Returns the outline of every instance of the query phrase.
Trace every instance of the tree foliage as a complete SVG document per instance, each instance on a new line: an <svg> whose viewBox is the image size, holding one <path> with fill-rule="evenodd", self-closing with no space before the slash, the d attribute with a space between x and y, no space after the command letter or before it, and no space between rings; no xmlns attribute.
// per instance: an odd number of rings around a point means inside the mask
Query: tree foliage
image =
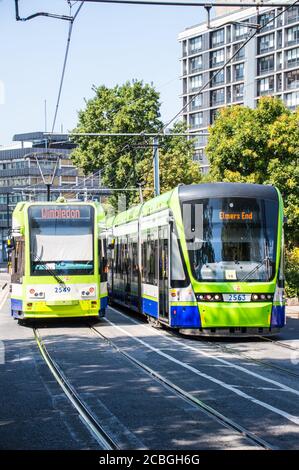
<svg viewBox="0 0 299 470"><path fill-rule="evenodd" d="M135 81L111 88L100 86L95 91L95 96L86 102L86 107L79 112L78 124L74 132L83 133L158 133L163 126L160 116L160 110L159 93L151 86L140 81ZM126 136L110 137L99 137L77 136L73 139L78 144L72 155L74 164L82 169L86 174L101 170L102 184L108 187L119 188L137 188L139 183L148 188L153 188L153 156L152 139L148 137L130 137ZM198 169L192 161L192 143L181 137L166 138L160 138L161 188L162 193L180 182L188 182L198 181L200 176ZM128 203L136 202L138 198L137 193L128 192ZM176 125L173 130L181 133L185 129L182 125ZM145 190L145 197L153 196L153 190ZM112 198L112 203L116 204L116 198Z"/></svg>
<svg viewBox="0 0 299 470"><path fill-rule="evenodd" d="M286 251L286 293L288 297L299 297L299 268L298 270L299 264L299 246L294 248Z"/></svg>
<svg viewBox="0 0 299 470"><path fill-rule="evenodd" d="M210 163L210 170L207 179L211 181L221 181L244 182L275 185L280 191L283 197L285 214L288 220L285 225L287 248L287 254L293 253L293 251L299 244L299 168L298 164L299 156L299 108L294 112L289 111L280 99L270 97L265 97L260 100L256 109L251 109L247 107L233 106L222 110L211 128L207 149L207 153ZM299 258L292 256L292 274L294 271L294 264L299 263ZM287 277L290 283L290 276L294 279L291 273Z"/></svg>

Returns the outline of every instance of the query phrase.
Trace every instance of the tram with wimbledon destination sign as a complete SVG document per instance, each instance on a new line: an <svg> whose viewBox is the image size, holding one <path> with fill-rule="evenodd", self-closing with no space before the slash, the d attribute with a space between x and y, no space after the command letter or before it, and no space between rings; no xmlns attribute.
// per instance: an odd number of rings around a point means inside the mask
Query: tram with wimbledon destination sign
<svg viewBox="0 0 299 470"><path fill-rule="evenodd" d="M108 219L106 225L108 244L108 292L112 301L138 311L148 317L151 322L162 324L188 334L231 335L266 335L275 333L284 326L285 318L283 251L283 205L281 195L275 187L268 185L229 183L212 183L195 185L181 185L171 191Z"/></svg>
<svg viewBox="0 0 299 470"><path fill-rule="evenodd" d="M37 318L87 317L95 317L104 316L107 303L107 277L104 252L105 248L103 240L99 236L99 228L101 221L104 217L104 212L100 204L92 202L68 202L62 198L55 202L42 203L21 202L17 204L12 216L12 231L8 241L8 248L10 255L11 289L11 313L14 318L22 320Z"/></svg>

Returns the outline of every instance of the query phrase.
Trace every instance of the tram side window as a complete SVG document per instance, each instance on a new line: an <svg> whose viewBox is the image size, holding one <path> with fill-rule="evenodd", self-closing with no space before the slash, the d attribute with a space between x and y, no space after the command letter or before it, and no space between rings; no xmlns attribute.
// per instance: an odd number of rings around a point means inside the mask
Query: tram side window
<svg viewBox="0 0 299 470"><path fill-rule="evenodd" d="M183 263L182 256L179 245L179 242L175 227L172 228L171 235L171 285L173 288L184 287L189 284L186 275Z"/></svg>
<svg viewBox="0 0 299 470"><path fill-rule="evenodd" d="M143 268L142 273L143 273L142 277L143 283L155 285L159 284L158 283L158 262L157 264L158 256L158 240L154 238L153 234L147 234L147 239L143 240L142 247L142 264Z"/></svg>
<svg viewBox="0 0 299 470"><path fill-rule="evenodd" d="M121 241L120 258L120 272L121 278L124 278L125 277L127 273L128 267L127 245L127 237L122 237Z"/></svg>
<svg viewBox="0 0 299 470"><path fill-rule="evenodd" d="M101 282L106 282L107 280L107 266L108 268L107 259L107 243L106 238L102 238L98 241L99 261L99 270Z"/></svg>
<svg viewBox="0 0 299 470"><path fill-rule="evenodd" d="M20 240L16 241L15 249L13 250L12 257L12 282L21 282L21 279L24 275L25 253L25 245L24 240Z"/></svg>
<svg viewBox="0 0 299 470"><path fill-rule="evenodd" d="M137 236L135 235L129 235L127 241L127 251L126 255L127 265L127 271L129 276L133 278L135 278L138 274L138 251Z"/></svg>
<svg viewBox="0 0 299 470"><path fill-rule="evenodd" d="M137 237L133 237L131 240L131 249L132 269L132 275L133 279L137 281L138 279L139 272L138 261L138 248Z"/></svg>
<svg viewBox="0 0 299 470"><path fill-rule="evenodd" d="M282 234L281 246L280 261L279 272L278 283L279 287L285 287L285 273L284 275L285 267L285 261L284 242L284 230Z"/></svg>
<svg viewBox="0 0 299 470"><path fill-rule="evenodd" d="M117 237L115 241L114 258L114 272L115 276L117 276L119 272L120 256L120 249L119 240Z"/></svg>
<svg viewBox="0 0 299 470"><path fill-rule="evenodd" d="M122 278L127 274L128 266L128 252L127 254L128 246L127 237L118 237L115 242L115 254L114 275L117 277Z"/></svg>

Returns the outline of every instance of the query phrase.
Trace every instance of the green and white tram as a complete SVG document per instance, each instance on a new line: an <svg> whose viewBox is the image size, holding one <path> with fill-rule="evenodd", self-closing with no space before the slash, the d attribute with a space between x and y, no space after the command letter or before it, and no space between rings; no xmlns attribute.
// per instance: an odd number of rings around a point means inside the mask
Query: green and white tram
<svg viewBox="0 0 299 470"><path fill-rule="evenodd" d="M273 334L285 325L285 316L283 258L283 203L279 192L274 186L231 183L213 183L207 184L179 186L173 190L107 220L108 272L108 292L111 300L135 310L162 324L189 334L233 334L238 335Z"/></svg>
<svg viewBox="0 0 299 470"><path fill-rule="evenodd" d="M104 217L104 212L99 204L91 202L66 202L63 198L62 202L39 203L23 202L18 203L13 213L12 220L12 236L9 240L11 283L11 312L13 317L17 319L77 317L93 317L104 316L107 303L107 278L102 253L102 245L98 235L98 227L100 222Z"/></svg>

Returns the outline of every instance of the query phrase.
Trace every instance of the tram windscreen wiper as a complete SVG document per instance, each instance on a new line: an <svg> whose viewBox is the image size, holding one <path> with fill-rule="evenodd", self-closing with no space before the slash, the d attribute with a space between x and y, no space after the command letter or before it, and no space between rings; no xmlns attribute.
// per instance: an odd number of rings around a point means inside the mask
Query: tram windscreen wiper
<svg viewBox="0 0 299 470"><path fill-rule="evenodd" d="M38 261L50 275L54 277L58 283L63 285L65 284L63 280L58 276L55 273L55 272L50 269L47 264L43 261L42 260L36 253L31 253L33 256L35 261Z"/></svg>
<svg viewBox="0 0 299 470"><path fill-rule="evenodd" d="M246 274L240 279L239 278L238 282L241 282L245 280L251 276L253 274L267 262L271 261L269 257L266 257L259 263L250 271ZM269 271L268 273L268 278L269 276Z"/></svg>

